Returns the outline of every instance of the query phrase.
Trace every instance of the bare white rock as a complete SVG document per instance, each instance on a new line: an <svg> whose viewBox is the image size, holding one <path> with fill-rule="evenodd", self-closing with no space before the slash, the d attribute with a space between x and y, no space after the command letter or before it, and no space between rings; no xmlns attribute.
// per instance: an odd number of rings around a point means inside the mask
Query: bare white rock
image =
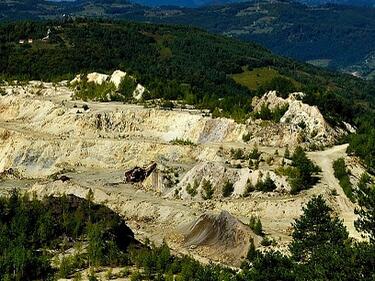
<svg viewBox="0 0 375 281"><path fill-rule="evenodd" d="M122 81L125 77L127 74L127 73L120 70L115 70L117 71L114 71L110 78L110 82L114 84L117 89L118 89Z"/></svg>
<svg viewBox="0 0 375 281"><path fill-rule="evenodd" d="M105 74L94 72L93 73L89 73L87 76L87 80L89 83L92 82L96 84L101 85L108 80L109 76Z"/></svg>
<svg viewBox="0 0 375 281"><path fill-rule="evenodd" d="M142 98L144 93L146 89L140 84L139 83L133 93L133 98L137 100L143 99Z"/></svg>

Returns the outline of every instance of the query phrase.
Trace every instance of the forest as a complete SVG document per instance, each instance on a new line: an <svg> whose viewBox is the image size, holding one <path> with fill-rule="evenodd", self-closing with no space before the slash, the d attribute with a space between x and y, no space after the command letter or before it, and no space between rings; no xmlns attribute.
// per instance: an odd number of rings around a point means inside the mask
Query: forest
<svg viewBox="0 0 375 281"><path fill-rule="evenodd" d="M367 239L361 242L350 239L347 231L341 220L333 216L333 211L321 196L313 197L303 208L303 215L292 224L292 241L289 246L290 255L270 249L265 252L258 251L251 241L247 256L242 263L240 271L213 264L203 265L188 256L174 256L166 243L156 246L147 240L142 244L134 239L134 235L123 219L108 208L93 202L93 193L90 189L85 199L69 195L58 197L45 197L41 199L12 190L8 196L0 198L0 280L54 280L58 278L67 278L82 279L81 270L89 268L89 281L99 280L95 272L104 267L123 267L122 271L115 276L110 269L106 274L107 278L128 277L132 280L187 280L215 281L232 280L242 281L261 280L267 281L280 280L375 280L375 188L363 182L355 194L359 204L356 227Z"/></svg>

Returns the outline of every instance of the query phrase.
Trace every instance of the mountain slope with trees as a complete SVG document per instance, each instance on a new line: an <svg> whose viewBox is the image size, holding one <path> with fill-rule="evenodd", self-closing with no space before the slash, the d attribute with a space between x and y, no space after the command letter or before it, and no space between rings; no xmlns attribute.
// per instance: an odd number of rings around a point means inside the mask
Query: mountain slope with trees
<svg viewBox="0 0 375 281"><path fill-rule="evenodd" d="M214 33L223 34L227 36L238 38L245 41L255 41L269 48L276 53L303 61L307 61L316 65L353 73L356 72L365 77L372 77L375 69L375 51L374 47L375 29L375 8L369 8L331 5L312 7L290 1L251 1L253 2L237 3L227 5L202 7L195 9L170 9L171 12L163 11L150 11L145 14L146 20L154 22L183 24L197 26Z"/></svg>
<svg viewBox="0 0 375 281"><path fill-rule="evenodd" d="M278 54L321 66L371 78L375 77L375 51L374 47L375 29L375 8L358 6L327 4L320 6L323 2L310 2L306 5L289 0L281 1L256 0L248 1L220 1L208 2L216 5L198 6L207 2L196 1L196 8L185 8L176 6L152 7L143 6L126 0L114 0L106 1L84 0L53 2L42 0L29 0L25 1L13 0L5 0L0 3L0 21L5 21L23 19L63 19L63 14L75 17L106 18L112 18L162 23L169 23L190 25L206 29L207 31L241 39L245 41L254 41L262 44ZM158 2L158 6L169 2ZM179 5L184 6L185 1L181 1ZM310 4L320 4L317 6L310 6Z"/></svg>

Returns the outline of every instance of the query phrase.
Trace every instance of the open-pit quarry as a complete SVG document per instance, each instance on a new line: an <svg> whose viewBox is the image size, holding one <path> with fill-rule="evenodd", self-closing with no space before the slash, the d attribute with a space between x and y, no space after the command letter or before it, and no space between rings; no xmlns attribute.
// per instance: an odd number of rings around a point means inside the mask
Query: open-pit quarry
<svg viewBox="0 0 375 281"><path fill-rule="evenodd" d="M335 145L336 139L353 129L349 124L333 129L324 119L317 108L302 103L298 97L301 93L292 94L286 99L277 97L275 91L253 100L254 111L266 102L270 107L288 104L289 108L279 122L248 119L243 125L224 118L214 119L198 110L147 108L140 104L125 104L117 102L88 102L74 99L74 92L65 81L56 84L34 81L23 84L3 85L0 100L0 151L1 193L15 187L38 196L68 194L86 197L89 189L93 189L95 202L103 203L123 216L140 241L147 238L156 243L165 240L176 253L188 254L202 261L213 261L239 267L242 257L246 256L250 239L254 238L255 245L262 248L261 237L254 234L247 224L252 215L260 218L266 235L274 241L272 247L284 250L291 239L291 223L301 215L303 205L314 195L322 194L338 216L342 218L352 238L360 238L353 225L355 205L346 197L333 173L332 162L343 156L354 171L351 177L354 182L363 170L355 158L346 154L346 145ZM323 170L316 185L295 195L290 195L290 187L286 177L276 171L286 161L283 156L287 147L291 152L298 144L308 151L308 157ZM156 169L143 181L135 183L124 182L124 172L135 167L144 167L156 162ZM274 181L276 188L273 192L254 191L245 198L246 184L268 176ZM255 148L260 154L258 166L249 166L248 160L232 159L231 150L240 149L248 154ZM204 200L202 192L205 180L211 183L213 191L212 199ZM233 191L229 197L222 197L222 185L229 181L233 184ZM189 192L187 186L195 188L195 193ZM243 135L249 136L245 143Z"/></svg>

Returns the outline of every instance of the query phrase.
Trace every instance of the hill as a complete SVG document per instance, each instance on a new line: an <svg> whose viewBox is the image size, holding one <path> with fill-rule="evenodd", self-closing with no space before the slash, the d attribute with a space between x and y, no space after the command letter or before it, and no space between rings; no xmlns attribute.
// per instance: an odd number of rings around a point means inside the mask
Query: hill
<svg viewBox="0 0 375 281"><path fill-rule="evenodd" d="M211 32L237 38L246 41L255 41L265 46L278 54L317 65L371 79L375 76L375 12L375 8L331 5L317 6L310 6L291 1L269 1L264 0L224 4L231 1L213 1L214 5L203 6L196 8L183 8L175 6L156 7L152 8L132 3L126 0L97 1L91 0L79 0L71 2L51 2L43 0L13 1L6 0L0 3L0 21L4 21L24 19L62 19L64 14L74 17L114 18L158 23L181 24L199 27ZM315 1L307 1L310 5L324 3ZM167 0L158 4L170 4Z"/></svg>
<svg viewBox="0 0 375 281"><path fill-rule="evenodd" d="M219 6L211 6L194 9L171 9L169 13L166 9L157 11L149 11L145 16L145 20L155 22L186 24L200 27L212 32L240 39L246 41L255 41L269 48L276 53L320 66L352 73L366 77L373 77L375 68L375 52L374 48L375 32L375 9L334 5L317 7L311 7L290 1L260 1L259 6L255 0L251 2L241 3Z"/></svg>

